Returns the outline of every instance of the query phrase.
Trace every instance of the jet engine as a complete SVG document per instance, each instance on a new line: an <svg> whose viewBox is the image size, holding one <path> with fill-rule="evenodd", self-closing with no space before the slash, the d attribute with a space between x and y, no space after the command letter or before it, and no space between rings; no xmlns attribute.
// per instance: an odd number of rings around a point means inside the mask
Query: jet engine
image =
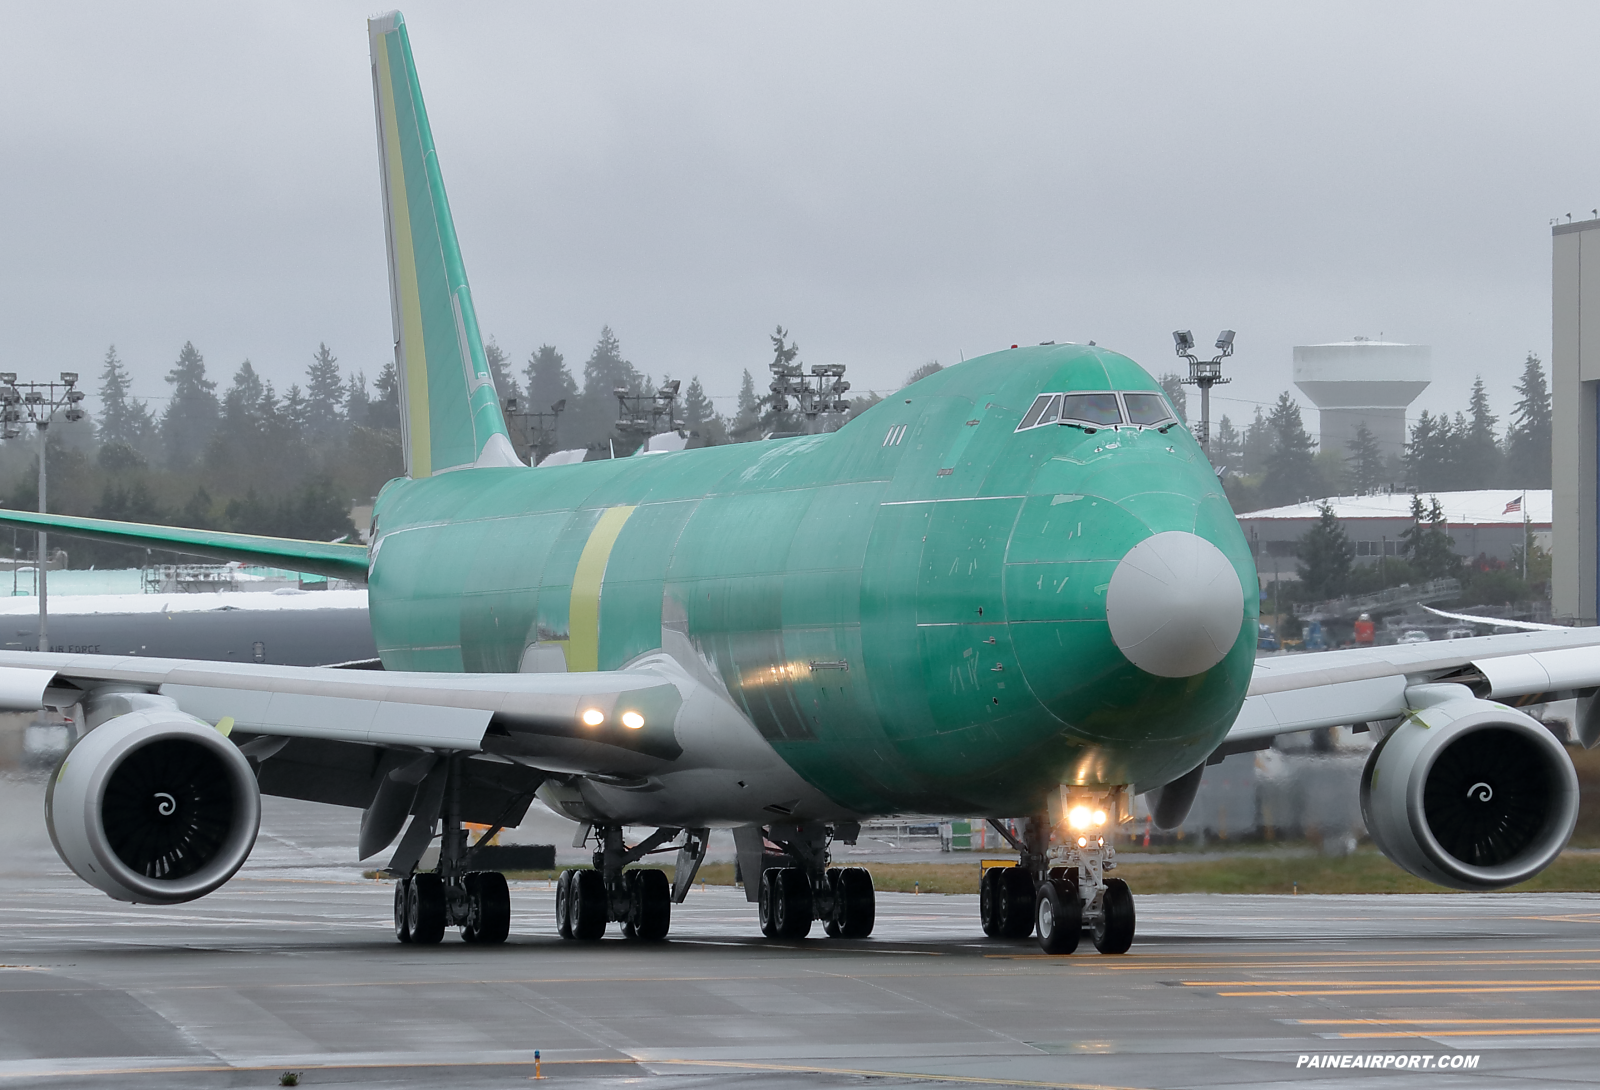
<svg viewBox="0 0 1600 1090"><path fill-rule="evenodd" d="M1368 759L1361 779L1360 804L1369 834L1386 856L1417 877L1460 890L1494 890L1529 879L1550 863L1565 846L1575 827L1580 793L1574 768L1562 745L1537 721L1504 705L1473 697L1464 686L1440 684L1413 686L1407 694L1414 711L1380 742Z"/></svg>
<svg viewBox="0 0 1600 1090"><path fill-rule="evenodd" d="M260 792L248 760L233 743L208 724L171 707L119 714L89 732L70 750L50 782L46 797L46 823L59 856L81 878L119 901L152 904L172 904L195 899L215 890L238 870L253 848L260 820Z"/></svg>

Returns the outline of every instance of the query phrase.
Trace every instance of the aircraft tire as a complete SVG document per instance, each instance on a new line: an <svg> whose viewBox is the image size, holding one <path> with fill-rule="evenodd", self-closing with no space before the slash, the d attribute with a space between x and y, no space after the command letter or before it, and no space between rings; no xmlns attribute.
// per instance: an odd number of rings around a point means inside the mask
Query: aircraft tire
<svg viewBox="0 0 1600 1090"><path fill-rule="evenodd" d="M1032 933L1035 923L1035 892L1032 876L1026 867L1002 868L1000 907L1003 937L1014 939L1028 938Z"/></svg>
<svg viewBox="0 0 1600 1090"><path fill-rule="evenodd" d="M763 935L768 938L779 938L779 933L776 925L775 900L777 892L777 877L781 872L781 868L768 868L762 872L758 892L758 914L760 926Z"/></svg>
<svg viewBox="0 0 1600 1090"><path fill-rule="evenodd" d="M841 870L835 900L839 934L846 938L866 938L871 934L875 924L875 892L870 872L860 867L852 867Z"/></svg>
<svg viewBox="0 0 1600 1090"><path fill-rule="evenodd" d="M1002 895L1000 887L1006 869L998 867L992 867L983 871L980 880L980 919L984 933L991 937L1001 937L1004 933L1004 919L1000 909Z"/></svg>
<svg viewBox="0 0 1600 1090"><path fill-rule="evenodd" d="M469 923L461 925L461 935L464 942L490 945L504 942L509 933L510 915L509 888L503 875L498 872L470 872L463 878L469 901Z"/></svg>
<svg viewBox="0 0 1600 1090"><path fill-rule="evenodd" d="M604 935L608 920L607 904L608 896L603 876L600 872L592 869L574 870L569 895L573 938L588 941L598 940Z"/></svg>
<svg viewBox="0 0 1600 1090"><path fill-rule="evenodd" d="M807 874L801 868L781 868L775 881L774 912L774 925L779 937L793 939L805 938L809 933L813 922L811 891Z"/></svg>
<svg viewBox="0 0 1600 1090"><path fill-rule="evenodd" d="M572 877L575 872L569 869L561 871L556 886L555 910L557 930L560 937L569 940L573 938L572 921Z"/></svg>
<svg viewBox="0 0 1600 1090"><path fill-rule="evenodd" d="M437 873L418 873L409 878L407 908L408 922L413 944L437 944L442 940L446 925L446 902L442 879Z"/></svg>
<svg viewBox="0 0 1600 1090"><path fill-rule="evenodd" d="M1124 954L1131 947L1136 927L1136 917L1133 897L1125 881L1113 878L1107 879L1105 891L1102 895L1102 912L1091 928L1091 936L1098 951L1103 954Z"/></svg>
<svg viewBox="0 0 1600 1090"><path fill-rule="evenodd" d="M1066 955L1075 952L1080 940L1082 929L1082 903L1075 886L1061 880L1048 880L1041 886L1037 900L1036 923L1039 944L1044 953L1052 955Z"/></svg>
<svg viewBox="0 0 1600 1090"><path fill-rule="evenodd" d="M824 929L827 936L831 938L841 937L842 931L840 923L841 897L839 888L841 868L830 868L824 873L829 886L833 909L824 922Z"/></svg>
<svg viewBox="0 0 1600 1090"><path fill-rule="evenodd" d="M645 941L659 941L665 938L670 928L671 908L671 888L664 872L656 869L627 872L634 877L630 892L630 936Z"/></svg>
<svg viewBox="0 0 1600 1090"><path fill-rule="evenodd" d="M395 933L398 942L408 944L412 942L407 905L410 878L401 878L396 883L394 893L394 906L393 910Z"/></svg>

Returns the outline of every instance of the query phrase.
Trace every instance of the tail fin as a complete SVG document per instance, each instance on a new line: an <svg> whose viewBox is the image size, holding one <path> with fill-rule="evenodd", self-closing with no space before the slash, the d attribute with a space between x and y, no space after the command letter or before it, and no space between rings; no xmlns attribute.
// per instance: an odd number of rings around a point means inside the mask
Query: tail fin
<svg viewBox="0 0 1600 1090"><path fill-rule="evenodd" d="M418 479L460 467L521 465L511 445L484 350L402 15L397 10L368 20L388 250L392 311L407 475Z"/></svg>

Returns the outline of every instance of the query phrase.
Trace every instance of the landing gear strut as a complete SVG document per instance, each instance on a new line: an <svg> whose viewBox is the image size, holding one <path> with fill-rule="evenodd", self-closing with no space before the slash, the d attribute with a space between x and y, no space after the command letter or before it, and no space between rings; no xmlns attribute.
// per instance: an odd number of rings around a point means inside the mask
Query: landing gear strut
<svg viewBox="0 0 1600 1090"><path fill-rule="evenodd" d="M1105 873L1116 868L1115 849L1105 843L1110 829L1130 810L1131 797L1126 787L1096 793L1080 788L1063 788L1051 802L1051 813L1025 820L1020 837L992 818L989 824L1020 853L1019 865L985 870L980 881L980 914L986 935L1016 939L1035 934L1047 954L1071 954L1086 929L1099 953L1123 954L1131 947L1137 925L1133 898L1126 883Z"/></svg>
<svg viewBox="0 0 1600 1090"><path fill-rule="evenodd" d="M441 941L447 926L458 926L463 941L476 944L499 944L508 937L510 921L510 900L507 882L500 872L468 870L473 850L468 848L461 820L459 755L446 758L442 834L439 863L436 872L410 873L396 883L394 910L396 939L402 943L433 944ZM434 821L420 810L413 821L425 822L430 834ZM479 841L485 843L501 828L497 823Z"/></svg>
<svg viewBox="0 0 1600 1090"><path fill-rule="evenodd" d="M829 937L866 938L875 926L875 894L870 873L862 867L830 867L829 844L834 840L854 844L860 825L852 823L799 822L760 828L752 825L734 830L741 870L747 889L755 893L761 929L767 938L795 939L809 936L814 922L821 921Z"/></svg>
<svg viewBox="0 0 1600 1090"><path fill-rule="evenodd" d="M622 825L594 824L581 827L573 845L581 848L592 837L599 842L593 856L593 869L563 871L557 884L556 909L558 933L565 939L592 940L602 938L610 922L621 923L624 937L647 941L664 940L670 928L672 903L682 901L705 854L709 830L662 828L631 847L624 843ZM682 832L686 838L678 850L677 881L671 884L661 869L627 870L623 868L659 850Z"/></svg>

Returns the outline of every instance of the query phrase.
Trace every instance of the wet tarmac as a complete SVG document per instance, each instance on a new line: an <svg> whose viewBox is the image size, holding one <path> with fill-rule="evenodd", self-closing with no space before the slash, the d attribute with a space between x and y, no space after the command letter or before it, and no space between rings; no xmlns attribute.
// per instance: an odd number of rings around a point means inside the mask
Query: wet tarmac
<svg viewBox="0 0 1600 1090"><path fill-rule="evenodd" d="M1071 958L1044 958L1032 943L985 940L978 926L976 898L879 894L877 930L869 940L765 942L741 890L707 887L675 909L670 942L644 946L613 935L593 945L560 941L553 928L553 892L545 882L514 883L512 939L504 948L469 947L450 935L440 947L400 947L389 932L391 886L362 878L353 854L355 814L271 798L252 862L218 894L170 909L119 905L71 878L43 838L35 784L7 783L0 804L0 1086L275 1087L282 1071L303 1071L300 1086L525 1086L537 1071L548 1083L677 1087L923 1085L1157 1087L1284 1086L1550 1086L1600 1083L1600 894L1288 897L1141 896L1139 939L1126 957L1100 957L1087 942Z"/></svg>

